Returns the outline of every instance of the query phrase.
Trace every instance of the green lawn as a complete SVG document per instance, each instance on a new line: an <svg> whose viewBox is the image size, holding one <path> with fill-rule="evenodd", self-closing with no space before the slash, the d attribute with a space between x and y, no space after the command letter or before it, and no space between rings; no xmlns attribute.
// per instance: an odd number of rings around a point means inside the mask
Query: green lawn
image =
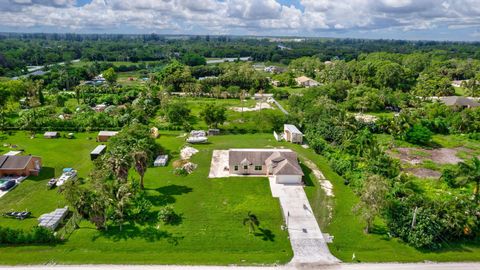
<svg viewBox="0 0 480 270"><path fill-rule="evenodd" d="M210 144L196 146L200 151L192 160L200 166L192 175L185 177L173 176L171 164L165 168L149 168L146 177L146 186L149 195L156 208L171 202L183 218L181 224L174 226L161 225L159 229L151 226L127 227L123 232L113 231L101 234L85 221L80 229L74 232L66 243L55 246L0 247L0 254L4 255L0 264L55 263L120 263L161 264L259 264L286 263L292 255L286 232L280 230L282 219L278 201L272 198L266 178L206 179L212 149L227 149L233 147L263 147L282 146L291 148L299 154L301 160L309 159L315 163L334 186L335 198L327 198L309 170L303 165L308 185L305 189L322 230L334 236L334 242L329 245L332 254L346 262L351 262L353 252L359 262L385 262L389 261L410 262L429 260L434 261L480 261L480 242L452 243L444 249L433 251L418 250L407 245L400 240L389 237L382 220L377 220L374 233L367 235L363 233L363 222L351 212L358 199L342 178L332 171L325 158L297 145L276 142L271 134L249 134L210 137ZM53 140L38 139L30 140L24 133L20 132L13 136L1 139L0 146L6 141L22 145L30 153L44 155L44 164L57 169L85 160L84 166L77 166L84 176L89 169L88 154L96 143L86 139L87 135L77 134L78 139L70 141L65 139ZM28 207L36 216L63 204L56 191L45 191L46 177L30 178L0 200L0 211L9 210L18 203L19 210ZM251 211L258 216L263 227L272 231L275 241L264 241L261 236L251 236L241 222L247 211ZM183 145L183 139L177 137L178 133L164 133L158 140L173 156L172 162L178 157L178 151ZM35 220L19 221L0 218L0 224L26 228L36 224ZM331 220L327 206L332 206L333 216Z"/></svg>
<svg viewBox="0 0 480 270"><path fill-rule="evenodd" d="M286 263L293 256L286 233L280 229L283 221L278 200L272 198L267 178L251 178L207 179L212 149L220 148L261 146L270 144L270 136L246 135L244 136L225 136L213 137L210 144L198 146L200 152L191 159L200 166L194 173L187 177L173 176L171 164L164 168L149 168L145 178L148 195L156 210L167 204L173 204L177 212L183 216L180 224L173 226L150 224L139 226L126 225L123 231L113 230L98 233L89 222L83 222L80 229L76 230L65 243L54 246L38 246L0 247L3 258L0 264L52 263L127 263L150 264L263 264ZM53 174L58 175L61 168L71 166L79 169L81 176L85 176L91 167L88 154L96 144L93 140L86 140L87 135L77 134L78 139L72 140L63 139L49 140L37 138L32 140L21 131L13 136L2 138L1 145L6 142L18 144L29 153L42 156L45 167L40 177L27 179L15 189L0 199L0 212L27 209L36 217L65 204L56 190L47 191L45 184ZM257 236L250 234L242 222L249 210L257 215L263 228L272 231L272 237ZM172 161L177 157L184 140L175 133L162 134L158 141L173 157ZM0 225L21 228L28 228L36 224L35 218L21 221L7 219L2 217L0 221Z"/></svg>

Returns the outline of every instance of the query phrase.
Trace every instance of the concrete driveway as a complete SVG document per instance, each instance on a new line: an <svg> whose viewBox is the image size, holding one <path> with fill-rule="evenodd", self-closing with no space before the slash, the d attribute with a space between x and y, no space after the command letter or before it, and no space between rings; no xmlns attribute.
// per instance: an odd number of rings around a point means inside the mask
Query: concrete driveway
<svg viewBox="0 0 480 270"><path fill-rule="evenodd" d="M327 244L319 227L302 185L289 185L277 184L271 176L269 180L273 197L279 198L281 206L289 234L289 236L294 255L290 265L295 266L301 266L305 265L313 266L337 264L340 261L330 253Z"/></svg>
<svg viewBox="0 0 480 270"><path fill-rule="evenodd" d="M228 170L225 170L225 168L228 168L229 164L228 165L229 157L229 150L214 150L212 154L211 164L208 178L220 178L229 177L230 175Z"/></svg>

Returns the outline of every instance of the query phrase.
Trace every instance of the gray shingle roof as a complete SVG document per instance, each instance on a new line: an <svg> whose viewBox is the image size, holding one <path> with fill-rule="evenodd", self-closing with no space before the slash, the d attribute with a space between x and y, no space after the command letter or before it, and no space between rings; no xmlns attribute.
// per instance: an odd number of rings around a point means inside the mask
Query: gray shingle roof
<svg viewBox="0 0 480 270"><path fill-rule="evenodd" d="M480 103L479 103L474 100L468 98L456 96L448 96L446 97L441 97L440 99L445 105L450 106L472 107L476 107L480 106Z"/></svg>
<svg viewBox="0 0 480 270"><path fill-rule="evenodd" d="M273 175L303 175L302 170L298 162L297 154L291 150L281 149L234 149L229 150L229 166L239 165L243 165L247 163L251 165L265 165L271 168Z"/></svg>

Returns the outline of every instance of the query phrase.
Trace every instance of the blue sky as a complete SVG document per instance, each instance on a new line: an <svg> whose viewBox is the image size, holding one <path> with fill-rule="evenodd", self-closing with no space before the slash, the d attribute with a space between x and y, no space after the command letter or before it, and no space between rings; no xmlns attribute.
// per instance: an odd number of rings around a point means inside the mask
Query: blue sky
<svg viewBox="0 0 480 270"><path fill-rule="evenodd" d="M87 33L132 33L187 34L285 36L339 37L427 40L455 40L480 41L480 0L0 0L0 31L17 32L64 32Z"/></svg>

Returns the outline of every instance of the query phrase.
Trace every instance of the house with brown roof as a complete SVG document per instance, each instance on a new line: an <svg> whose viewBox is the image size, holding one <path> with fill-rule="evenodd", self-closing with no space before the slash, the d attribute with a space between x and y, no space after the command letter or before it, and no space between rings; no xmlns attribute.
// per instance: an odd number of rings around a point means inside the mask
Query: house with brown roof
<svg viewBox="0 0 480 270"><path fill-rule="evenodd" d="M295 80L298 86L307 87L313 87L321 85L320 83L308 77L304 76L300 76L300 77L295 78Z"/></svg>
<svg viewBox="0 0 480 270"><path fill-rule="evenodd" d="M266 176L273 177L276 183L285 184L301 184L302 182L303 172L299 164L297 155L294 151L287 149L230 149L228 154L229 156L229 171L230 175L239 175Z"/></svg>
<svg viewBox="0 0 480 270"><path fill-rule="evenodd" d="M0 177L7 175L28 176L33 175L37 176L41 170L42 164L41 158L39 157L29 155L27 156L21 156L17 155L13 156L9 155L2 155L0 158Z"/></svg>

